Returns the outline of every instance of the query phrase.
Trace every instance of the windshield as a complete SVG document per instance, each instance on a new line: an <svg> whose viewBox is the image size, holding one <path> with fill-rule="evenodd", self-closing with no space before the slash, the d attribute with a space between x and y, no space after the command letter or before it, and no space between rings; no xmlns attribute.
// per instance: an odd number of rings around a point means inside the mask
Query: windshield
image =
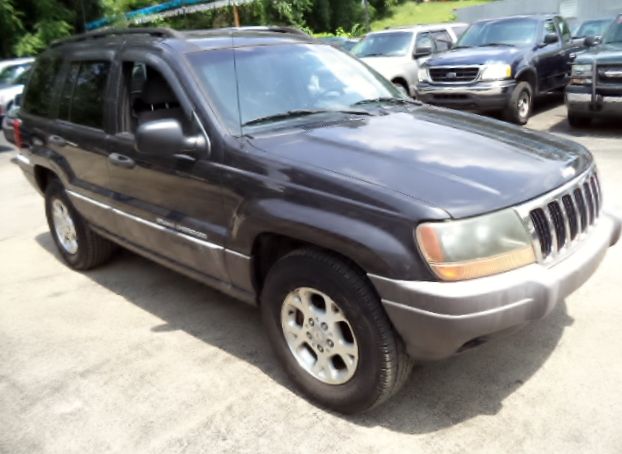
<svg viewBox="0 0 622 454"><path fill-rule="evenodd" d="M612 20L609 19L605 20L593 20L584 22L577 30L574 35L577 38L584 38L590 36L595 37L599 37L603 35L607 28L612 22Z"/></svg>
<svg viewBox="0 0 622 454"><path fill-rule="evenodd" d="M456 47L474 47L492 45L527 46L536 43L538 29L538 22L533 19L508 19L504 20L476 23L469 27L459 40Z"/></svg>
<svg viewBox="0 0 622 454"><path fill-rule="evenodd" d="M369 34L350 51L356 56L360 58L378 56L403 56L408 55L411 47L413 36L413 32L382 32L384 33Z"/></svg>
<svg viewBox="0 0 622 454"><path fill-rule="evenodd" d="M607 30L604 37L603 42L606 43L622 43L622 16L619 16L611 26Z"/></svg>
<svg viewBox="0 0 622 454"><path fill-rule="evenodd" d="M16 65L7 67L0 72L0 84L4 84L9 85L16 83L16 79L25 71L30 67L29 63L24 65Z"/></svg>
<svg viewBox="0 0 622 454"><path fill-rule="evenodd" d="M307 114L344 111L366 113L362 108L353 106L361 101L382 98L402 99L398 91L389 83L371 71L360 61L328 45L306 44L285 44L281 45L237 48L235 52L235 64L233 60L233 51L228 49L190 54L189 59L204 87L206 93L223 120L232 131L239 131L246 125L258 124L262 119L269 119L273 123L301 113Z"/></svg>

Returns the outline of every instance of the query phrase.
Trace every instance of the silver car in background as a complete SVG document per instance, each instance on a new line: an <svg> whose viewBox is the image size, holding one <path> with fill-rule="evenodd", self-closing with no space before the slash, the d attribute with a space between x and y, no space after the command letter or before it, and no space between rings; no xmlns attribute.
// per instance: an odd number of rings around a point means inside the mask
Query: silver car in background
<svg viewBox="0 0 622 454"><path fill-rule="evenodd" d="M420 25L403 28L390 29L370 33L351 50L352 54L358 57L388 80L392 82L406 94L414 97L419 65L432 54L449 50L469 25L462 23L448 23L446 24Z"/></svg>

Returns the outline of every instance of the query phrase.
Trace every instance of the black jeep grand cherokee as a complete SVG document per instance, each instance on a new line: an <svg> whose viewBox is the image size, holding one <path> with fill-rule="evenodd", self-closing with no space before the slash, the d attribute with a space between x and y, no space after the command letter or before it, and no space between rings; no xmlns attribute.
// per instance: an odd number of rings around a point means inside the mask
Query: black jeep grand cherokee
<svg viewBox="0 0 622 454"><path fill-rule="evenodd" d="M393 86L352 57L302 35L265 29L178 33L169 30L141 29L79 36L54 45L39 58L25 93L22 113L24 146L18 158L25 175L43 195L50 229L63 259L74 269L86 270L107 261L117 243L259 307L277 356L294 382L312 399L341 412L359 412L380 403L396 391L408 375L413 360L444 358L549 313L556 303L581 285L596 269L606 251L620 236L620 221L603 211L601 185L591 154L580 145L477 116L421 105L400 95Z"/></svg>

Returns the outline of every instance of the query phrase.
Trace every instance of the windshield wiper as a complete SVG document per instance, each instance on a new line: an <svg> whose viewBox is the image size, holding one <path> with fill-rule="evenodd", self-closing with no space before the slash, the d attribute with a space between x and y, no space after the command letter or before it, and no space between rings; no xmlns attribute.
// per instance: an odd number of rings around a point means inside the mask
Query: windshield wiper
<svg viewBox="0 0 622 454"><path fill-rule="evenodd" d="M323 113L339 113L361 115L371 116L372 114L363 110L316 109L298 109L285 112L264 116L250 120L242 124L243 127L283 120L311 115Z"/></svg>
<svg viewBox="0 0 622 454"><path fill-rule="evenodd" d="M374 98L366 99L359 101L351 105L353 107L367 104L384 103L403 104L407 104L420 105L420 103L416 101L408 99L403 98L389 97L380 97Z"/></svg>
<svg viewBox="0 0 622 454"><path fill-rule="evenodd" d="M515 47L513 44L492 42L494 43L489 43L483 44L479 47L496 46Z"/></svg>

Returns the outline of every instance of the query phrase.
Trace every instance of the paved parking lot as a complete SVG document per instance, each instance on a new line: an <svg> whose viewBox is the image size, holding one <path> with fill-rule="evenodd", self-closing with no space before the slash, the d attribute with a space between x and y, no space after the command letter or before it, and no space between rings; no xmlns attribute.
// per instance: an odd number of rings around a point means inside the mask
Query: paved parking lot
<svg viewBox="0 0 622 454"><path fill-rule="evenodd" d="M255 310L126 251L104 268L83 274L69 270L59 261L44 219L43 202L10 161L15 152L0 141L0 453L147 452L314 452L483 452L622 453L622 298L622 245L611 250L596 275L547 318L512 336L442 363L417 366L405 389L385 406L363 416L343 417L313 406L296 394L273 358ZM575 139L592 149L601 172L607 204L622 212L622 131L618 123L600 124L578 133L569 130L558 97L544 101L528 126Z"/></svg>

